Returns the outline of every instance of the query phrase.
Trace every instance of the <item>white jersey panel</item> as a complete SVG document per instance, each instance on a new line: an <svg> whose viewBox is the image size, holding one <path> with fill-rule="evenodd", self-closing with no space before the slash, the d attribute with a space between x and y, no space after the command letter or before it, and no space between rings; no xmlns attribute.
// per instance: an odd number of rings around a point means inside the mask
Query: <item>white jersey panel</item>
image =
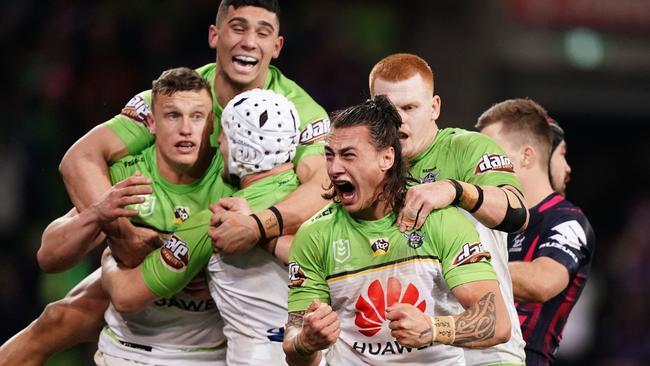
<svg viewBox="0 0 650 366"><path fill-rule="evenodd" d="M212 299L195 299L181 292L170 299L158 299L139 312L128 314L117 312L112 303L105 313L106 327L101 333L98 346L100 351L111 356L160 365L202 365L207 363L224 361L225 353L225 338L223 332L223 321Z"/></svg>
<svg viewBox="0 0 650 366"><path fill-rule="evenodd" d="M286 365L282 344L287 316L288 289L287 285L288 271L287 267L263 249L256 247L245 253L228 256L216 255L212 257L208 265L209 283L211 293L216 302L224 320L224 333L228 341L227 361L229 366L258 365Z"/></svg>

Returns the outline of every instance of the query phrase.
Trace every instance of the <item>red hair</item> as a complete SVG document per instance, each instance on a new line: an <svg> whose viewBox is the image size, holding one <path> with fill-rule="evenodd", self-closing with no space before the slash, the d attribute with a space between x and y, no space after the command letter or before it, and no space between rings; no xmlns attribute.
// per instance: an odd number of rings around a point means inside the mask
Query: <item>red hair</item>
<svg viewBox="0 0 650 366"><path fill-rule="evenodd" d="M371 71L369 77L369 87L372 92L376 78L392 82L396 82L406 80L417 74L419 74L425 82L431 86L432 92L434 88L434 76L430 67L426 61L418 56L406 53L397 53L386 57L378 62Z"/></svg>

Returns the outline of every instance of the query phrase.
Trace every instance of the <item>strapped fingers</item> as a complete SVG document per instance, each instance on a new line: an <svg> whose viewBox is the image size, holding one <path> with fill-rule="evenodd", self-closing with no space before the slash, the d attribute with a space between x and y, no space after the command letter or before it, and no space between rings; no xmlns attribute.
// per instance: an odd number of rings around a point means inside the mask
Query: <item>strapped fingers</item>
<svg viewBox="0 0 650 366"><path fill-rule="evenodd" d="M117 200L117 206L122 207L124 207L128 205L142 203L146 200L142 197L136 196L124 196L126 197L122 197Z"/></svg>
<svg viewBox="0 0 650 366"><path fill-rule="evenodd" d="M117 189L117 193L122 196L129 196L144 195L152 193L152 189L151 186L143 185L134 185L132 186L125 187L118 190Z"/></svg>

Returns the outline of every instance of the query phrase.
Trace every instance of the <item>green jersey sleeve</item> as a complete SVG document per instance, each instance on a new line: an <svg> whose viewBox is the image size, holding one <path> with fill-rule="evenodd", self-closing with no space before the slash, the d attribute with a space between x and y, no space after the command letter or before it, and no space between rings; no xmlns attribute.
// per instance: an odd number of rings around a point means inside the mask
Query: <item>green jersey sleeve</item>
<svg viewBox="0 0 650 366"><path fill-rule="evenodd" d="M144 176L148 176L149 169L144 167L143 165L146 165L145 158L141 155L136 155L132 156L128 156L124 158L119 160L113 164L109 168L109 174L113 185L133 175L136 171L140 171Z"/></svg>
<svg viewBox="0 0 650 366"><path fill-rule="evenodd" d="M454 145L457 152L456 156L458 161L460 179L465 182L480 185L497 186L510 185L521 191L520 183L514 173L513 165L504 150L489 137L479 133L466 131L468 132L458 134L455 138Z"/></svg>
<svg viewBox="0 0 650 366"><path fill-rule="evenodd" d="M125 145L131 155L137 154L148 146L152 145L154 141L154 137L149 129L153 120L153 116L151 112L151 91L147 90L138 94L131 99L122 110L120 114L117 115L104 124L111 129Z"/></svg>
<svg viewBox="0 0 650 366"><path fill-rule="evenodd" d="M213 252L211 238L207 235L211 213L208 209L190 217L175 233L164 239L165 244L160 248L152 252L146 257L141 266L142 277L147 287L155 294L160 297L168 298L182 290L197 274L207 266Z"/></svg>
<svg viewBox="0 0 650 366"><path fill-rule="evenodd" d="M435 211L425 222L429 225L434 225L427 230L437 235L434 241L438 246L437 251L440 256L444 277L450 289L462 284L482 280L496 280L496 275L489 261L490 255L480 242L478 233L470 221L455 207L449 207L444 209Z"/></svg>
<svg viewBox="0 0 650 366"><path fill-rule="evenodd" d="M293 241L289 256L289 279L288 312L294 312L303 311L307 309L314 299L318 299L324 303L330 303L330 298L329 287L325 278L326 273L325 264L323 258L325 248L321 245L323 240L319 238L318 231L314 230L314 226L305 223L298 231Z"/></svg>

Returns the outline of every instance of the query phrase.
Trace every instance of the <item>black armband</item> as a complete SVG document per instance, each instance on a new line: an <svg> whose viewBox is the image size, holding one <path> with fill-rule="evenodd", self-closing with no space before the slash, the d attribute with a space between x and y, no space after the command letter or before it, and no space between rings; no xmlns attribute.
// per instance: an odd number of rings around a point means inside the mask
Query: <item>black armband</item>
<svg viewBox="0 0 650 366"><path fill-rule="evenodd" d="M266 232L262 223L258 216L255 214L251 214L250 216L254 219L258 226L259 231L261 236L259 242L265 242L267 238L266 236Z"/></svg>
<svg viewBox="0 0 650 366"><path fill-rule="evenodd" d="M278 224L279 226L279 235L277 236L282 236L283 230L283 220L282 216L280 212L275 206L270 206L269 209L275 216Z"/></svg>
<svg viewBox="0 0 650 366"><path fill-rule="evenodd" d="M452 184L454 188L456 193L455 194L454 200L452 201L451 205L456 206L459 204L463 193L463 188L461 184L456 180L452 179L448 179L448 181Z"/></svg>
<svg viewBox="0 0 650 366"><path fill-rule="evenodd" d="M491 229L512 233L517 231L522 228L526 221L527 217L527 209L519 196L511 192L515 196L519 202L520 206L519 208L513 208L511 204L508 192L504 192L506 195L507 203L507 207L505 216L502 222L498 225Z"/></svg>
<svg viewBox="0 0 650 366"><path fill-rule="evenodd" d="M478 193L478 197L474 207L467 211L470 213L474 213L475 212L482 206L484 198L484 193L481 187L475 184L473 184L475 188L476 188Z"/></svg>

